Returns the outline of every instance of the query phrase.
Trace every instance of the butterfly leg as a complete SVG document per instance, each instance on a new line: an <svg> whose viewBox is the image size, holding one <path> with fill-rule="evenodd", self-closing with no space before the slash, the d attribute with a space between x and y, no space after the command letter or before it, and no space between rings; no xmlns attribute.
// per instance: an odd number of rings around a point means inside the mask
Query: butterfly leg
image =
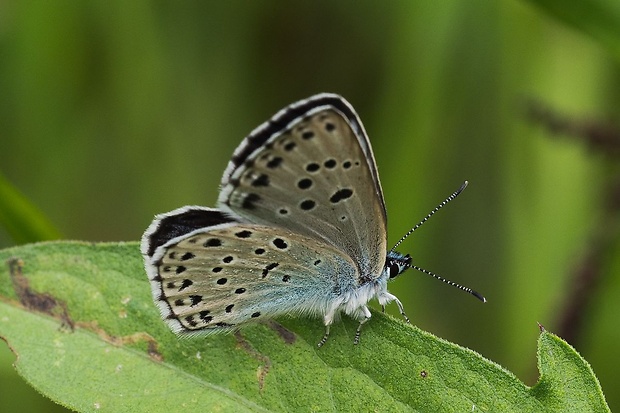
<svg viewBox="0 0 620 413"><path fill-rule="evenodd" d="M327 340L329 336L330 330L330 326L329 323L326 327L325 333L323 337L317 345L319 348L323 346Z"/></svg>
<svg viewBox="0 0 620 413"><path fill-rule="evenodd" d="M324 324L326 327L325 333L323 337L318 344L318 347L322 347L324 345L328 338L330 333L330 327L334 319L336 312L338 308L338 305L333 305L324 316Z"/></svg>
<svg viewBox="0 0 620 413"><path fill-rule="evenodd" d="M359 343L361 332L362 325L368 321L371 317L371 314L369 310L365 305L363 308L362 306L362 310L364 317L364 318L360 320L360 324L358 326L354 339L354 345L360 344Z"/></svg>
<svg viewBox="0 0 620 413"><path fill-rule="evenodd" d="M401 302L395 296L394 299L399 309L401 316L405 319L406 323L410 323L410 321L406 314L405 314L403 306Z"/></svg>
<svg viewBox="0 0 620 413"><path fill-rule="evenodd" d="M392 302L390 301L395 301L399 309L399 311L401 315L407 323L410 323L410 321L405 312L404 313L404 308L402 304L399 299L395 296L387 292L384 292L380 297L378 297L379 301L382 306L383 309L386 303Z"/></svg>

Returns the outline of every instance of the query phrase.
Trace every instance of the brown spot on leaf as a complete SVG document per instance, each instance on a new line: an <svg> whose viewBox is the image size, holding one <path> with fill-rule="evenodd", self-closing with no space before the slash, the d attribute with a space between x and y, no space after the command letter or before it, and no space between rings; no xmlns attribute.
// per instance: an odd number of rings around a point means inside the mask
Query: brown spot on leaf
<svg viewBox="0 0 620 413"><path fill-rule="evenodd" d="M51 294L35 292L31 289L28 278L23 273L24 261L18 258L11 258L7 262L11 279L16 293L20 301L21 305L30 310L47 314L62 321L61 327L73 331L77 327L92 331L98 335L102 340L115 346L121 346L127 344L134 344L142 341L146 342L146 352L152 360L160 362L164 360L159 350L157 341L147 333L141 332L126 336L115 336L111 335L99 326L96 320L87 322L81 321L76 322L70 318L65 301L54 298Z"/></svg>
<svg viewBox="0 0 620 413"><path fill-rule="evenodd" d="M161 362L163 361L163 357L158 348L158 342L149 334L144 332L140 332L125 336L115 336L110 334L99 326L96 321L90 322L77 322L78 327L90 330L95 333L104 341L114 346L118 347L129 344L134 344L142 342L146 342L146 352L153 361Z"/></svg>
<svg viewBox="0 0 620 413"><path fill-rule="evenodd" d="M251 356L263 364L257 368L257 376L259 391L262 393L264 386L264 382L265 378L269 371L272 365L271 360L266 356L262 354L252 347L252 346L242 335L238 330L234 334L238 346L247 352Z"/></svg>
<svg viewBox="0 0 620 413"><path fill-rule="evenodd" d="M286 328L280 324L272 320L271 320L266 324L272 329L277 332L286 344L293 344L296 340L296 334Z"/></svg>
<svg viewBox="0 0 620 413"><path fill-rule="evenodd" d="M66 329L72 332L75 327L75 322L70 318L67 307L65 302L57 299L50 294L45 292L41 293L33 291L30 287L28 278L23 273L24 262L21 258L13 257L6 261L9 268L9 273L16 293L22 306L30 310L49 315L61 321L61 329Z"/></svg>

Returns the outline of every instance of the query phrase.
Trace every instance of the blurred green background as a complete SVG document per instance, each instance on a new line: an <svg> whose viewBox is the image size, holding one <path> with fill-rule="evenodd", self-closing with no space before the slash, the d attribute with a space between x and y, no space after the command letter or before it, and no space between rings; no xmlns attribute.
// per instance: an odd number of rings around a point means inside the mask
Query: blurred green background
<svg viewBox="0 0 620 413"><path fill-rule="evenodd" d="M3 208L21 197L7 194L14 188L37 207L66 239L101 241L138 240L154 215L186 204L215 205L220 177L233 151L245 135L285 105L319 92L338 92L352 103L364 122L374 148L388 208L391 244L466 179L471 183L463 195L402 245L418 265L484 293L487 305L412 270L392 284L390 290L401 299L413 323L441 337L473 349L510 370L528 385L536 383L537 322L559 334L568 308L577 310L582 322L572 324L570 341L590 363L600 380L612 410L620 408L620 360L618 356L620 300L620 244L618 234L618 153L588 143L584 122L596 130L599 121L620 124L620 4L617 0L581 2L484 0L404 1L224 2L98 1L82 2L10 1L0 3L0 185L5 187ZM0 341L0 412L63 411L25 384L11 368L14 357ZM48 227L20 238L19 218L0 214L0 248L58 235ZM532 98L565 117L559 128L547 116L536 122L526 115L526 102ZM593 273L590 288L581 289L576 275Z"/></svg>

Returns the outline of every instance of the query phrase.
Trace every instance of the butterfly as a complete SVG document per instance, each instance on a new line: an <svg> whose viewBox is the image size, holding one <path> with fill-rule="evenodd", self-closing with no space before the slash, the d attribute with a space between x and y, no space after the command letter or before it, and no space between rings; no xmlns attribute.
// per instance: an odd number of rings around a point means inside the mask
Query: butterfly
<svg viewBox="0 0 620 413"><path fill-rule="evenodd" d="M387 283L409 268L414 268L411 257L387 248L387 215L381 186L371 145L361 121L352 106L339 95L323 93L295 103L281 110L247 136L235 151L223 175L216 208L187 206L156 216L142 237L141 248L154 300L168 326L179 335L195 335L234 331L245 325L283 315L321 317L325 326L325 334L317 345L322 346L328 338L331 325L341 312L359 321L353 343L358 344L362 325L372 317L367 303L375 297L382 306L394 301L408 323L402 303L387 290ZM451 199L449 198L421 222L418 226ZM473 291L442 279L469 292Z"/></svg>

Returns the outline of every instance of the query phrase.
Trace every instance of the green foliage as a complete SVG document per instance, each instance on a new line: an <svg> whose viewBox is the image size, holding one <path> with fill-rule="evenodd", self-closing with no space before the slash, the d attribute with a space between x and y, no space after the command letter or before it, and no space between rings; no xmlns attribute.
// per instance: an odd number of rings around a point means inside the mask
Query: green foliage
<svg viewBox="0 0 620 413"><path fill-rule="evenodd" d="M12 187L8 181L0 174L0 227L3 227L12 238L16 244L21 244L31 242L57 239L61 238L60 233L42 213L25 197Z"/></svg>
<svg viewBox="0 0 620 413"><path fill-rule="evenodd" d="M203 411L443 411L562 412L569 407L572 412L609 412L600 387L589 365L569 345L550 333L541 332L538 345L540 382L530 389L509 372L472 351L438 338L415 327L378 313L365 325L360 346L351 344L356 324L348 318L336 325L329 341L321 350L315 347L324 330L318 320L289 319L246 328L236 335L180 340L171 333L160 319L152 302L137 243L91 244L72 242L55 242L23 246L0 251L0 260L9 264L0 271L0 336L7 341L17 356L16 368L26 380L48 397L75 410L168 412L184 409Z"/></svg>
<svg viewBox="0 0 620 413"><path fill-rule="evenodd" d="M609 49L616 57L620 62L620 4L615 0L592 0L586 1L574 0L570 1L562 0L530 0L528 1L544 10L552 16L565 23L590 36Z"/></svg>

